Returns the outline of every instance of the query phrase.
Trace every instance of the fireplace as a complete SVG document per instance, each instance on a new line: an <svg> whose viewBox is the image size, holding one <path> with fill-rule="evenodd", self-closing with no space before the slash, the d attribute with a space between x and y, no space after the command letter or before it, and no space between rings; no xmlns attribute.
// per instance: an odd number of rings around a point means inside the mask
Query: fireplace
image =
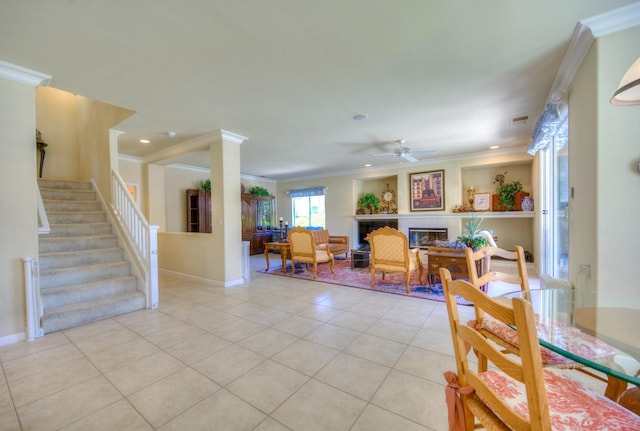
<svg viewBox="0 0 640 431"><path fill-rule="evenodd" d="M358 222L358 244L369 246L363 241L367 234L379 228L387 226L398 229L398 223L397 219L389 219L387 220L370 220L362 221L362 220Z"/></svg>
<svg viewBox="0 0 640 431"><path fill-rule="evenodd" d="M409 245L411 248L418 247L424 249L428 247L435 246L435 240L447 241L448 237L448 228L409 228Z"/></svg>

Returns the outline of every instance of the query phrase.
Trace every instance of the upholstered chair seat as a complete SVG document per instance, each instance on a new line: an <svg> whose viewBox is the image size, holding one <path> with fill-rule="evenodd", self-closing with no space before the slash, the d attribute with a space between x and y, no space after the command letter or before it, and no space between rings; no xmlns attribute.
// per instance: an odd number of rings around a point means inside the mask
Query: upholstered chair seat
<svg viewBox="0 0 640 431"><path fill-rule="evenodd" d="M370 260L371 276L372 280L371 287L375 287L376 281L376 271L382 272L382 279L384 280L387 273L403 273L405 276L405 288L407 293L410 293L409 283L411 275L414 271L418 271L418 277L421 283L424 269L418 254L419 249L409 249L407 236L394 228L384 227L370 233L369 237L369 241L371 249L370 256Z"/></svg>
<svg viewBox="0 0 640 431"><path fill-rule="evenodd" d="M292 274L297 261L306 265L313 264L313 278L317 279L317 263L329 263L331 273L334 274L334 257L330 250L326 245L322 246L317 245L312 231L301 227L297 227L290 230L288 234L289 243L290 241Z"/></svg>

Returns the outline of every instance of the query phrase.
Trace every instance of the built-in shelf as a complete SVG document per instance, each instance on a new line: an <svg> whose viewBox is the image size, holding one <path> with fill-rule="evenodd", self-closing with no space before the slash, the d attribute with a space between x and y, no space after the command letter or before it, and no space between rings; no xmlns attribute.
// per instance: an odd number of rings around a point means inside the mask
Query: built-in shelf
<svg viewBox="0 0 640 431"><path fill-rule="evenodd" d="M427 218L441 218L445 217L458 218L466 218L479 217L487 219L491 218L500 219L519 219L534 218L535 211L509 211L505 212L461 212L457 213L449 212L432 212L404 214L381 214L359 215L354 216L355 220L391 220L404 219Z"/></svg>

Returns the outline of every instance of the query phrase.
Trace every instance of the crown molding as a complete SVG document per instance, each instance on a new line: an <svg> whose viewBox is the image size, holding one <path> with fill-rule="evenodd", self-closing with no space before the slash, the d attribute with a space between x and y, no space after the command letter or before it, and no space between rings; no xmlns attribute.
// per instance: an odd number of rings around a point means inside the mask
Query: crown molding
<svg viewBox="0 0 640 431"><path fill-rule="evenodd" d="M550 91L548 99L551 102L557 101L559 95L565 95L568 89L593 42L596 38L610 34L640 25L640 2L639 2L579 21L575 28L567 50Z"/></svg>
<svg viewBox="0 0 640 431"><path fill-rule="evenodd" d="M39 72L8 63L9 62L0 61L0 77L3 78L34 87L43 86L47 86L51 83L52 76Z"/></svg>
<svg viewBox="0 0 640 431"><path fill-rule="evenodd" d="M627 29L635 26L640 25L640 1L630 5L613 10L594 17L582 20L581 23L589 28L595 38Z"/></svg>

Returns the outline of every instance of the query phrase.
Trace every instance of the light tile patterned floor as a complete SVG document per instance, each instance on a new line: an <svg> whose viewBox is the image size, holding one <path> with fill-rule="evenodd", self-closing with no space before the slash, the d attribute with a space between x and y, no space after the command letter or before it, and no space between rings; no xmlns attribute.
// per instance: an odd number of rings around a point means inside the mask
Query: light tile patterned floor
<svg viewBox="0 0 640 431"><path fill-rule="evenodd" d="M225 289L171 274L160 274L161 302L160 310L146 310L51 334L31 343L20 343L0 348L0 430L288 430L447 430L442 372L455 368L445 305L440 303L377 292L253 273L249 284ZM264 268L264 257L253 256L252 269Z"/></svg>

